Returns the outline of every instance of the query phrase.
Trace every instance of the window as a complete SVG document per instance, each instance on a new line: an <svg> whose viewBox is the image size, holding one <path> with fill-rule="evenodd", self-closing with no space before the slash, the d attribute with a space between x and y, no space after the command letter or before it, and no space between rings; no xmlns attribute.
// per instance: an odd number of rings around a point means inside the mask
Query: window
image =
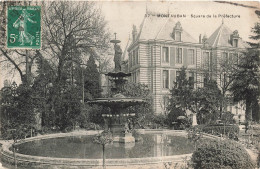
<svg viewBox="0 0 260 169"><path fill-rule="evenodd" d="M235 53L233 55L233 62L234 64L238 64L238 55L239 54Z"/></svg>
<svg viewBox="0 0 260 169"><path fill-rule="evenodd" d="M163 54L162 58L162 61L168 63L169 61L169 54L168 47L163 47L162 49L163 51L162 56Z"/></svg>
<svg viewBox="0 0 260 169"><path fill-rule="evenodd" d="M177 48L177 52L176 61L177 64L182 64L182 48Z"/></svg>
<svg viewBox="0 0 260 169"><path fill-rule="evenodd" d="M138 70L137 73L137 82L140 82L140 70Z"/></svg>
<svg viewBox="0 0 260 169"><path fill-rule="evenodd" d="M139 58L138 47L136 50L136 64L140 63L139 62Z"/></svg>
<svg viewBox="0 0 260 169"><path fill-rule="evenodd" d="M128 66L132 67L132 53L130 51L129 56L129 63L130 65Z"/></svg>
<svg viewBox="0 0 260 169"><path fill-rule="evenodd" d="M194 49L188 49L188 55L190 62L191 65L194 65L195 63L195 56L194 52L195 54Z"/></svg>
<svg viewBox="0 0 260 169"><path fill-rule="evenodd" d="M175 40L177 41L181 41L181 32L180 31L176 31L175 34Z"/></svg>
<svg viewBox="0 0 260 169"><path fill-rule="evenodd" d="M208 80L207 76L206 78L205 76L203 80L204 87L207 86Z"/></svg>
<svg viewBox="0 0 260 169"><path fill-rule="evenodd" d="M134 49L133 54L133 56L132 59L133 57L132 64L134 66L136 62L135 61L136 54Z"/></svg>
<svg viewBox="0 0 260 169"><path fill-rule="evenodd" d="M234 47L238 47L238 39L233 39L233 45Z"/></svg>
<svg viewBox="0 0 260 169"><path fill-rule="evenodd" d="M189 84L191 88L194 88L194 72L190 72L189 75Z"/></svg>
<svg viewBox="0 0 260 169"><path fill-rule="evenodd" d="M210 59L210 52L204 52L203 54L204 62L204 66L209 67Z"/></svg>
<svg viewBox="0 0 260 169"><path fill-rule="evenodd" d="M222 59L224 63L228 63L228 53L224 52L222 54Z"/></svg>
<svg viewBox="0 0 260 169"><path fill-rule="evenodd" d="M180 71L176 71L176 81L177 81L180 75Z"/></svg>
<svg viewBox="0 0 260 169"><path fill-rule="evenodd" d="M163 88L168 89L169 87L169 71L167 70L163 70Z"/></svg>

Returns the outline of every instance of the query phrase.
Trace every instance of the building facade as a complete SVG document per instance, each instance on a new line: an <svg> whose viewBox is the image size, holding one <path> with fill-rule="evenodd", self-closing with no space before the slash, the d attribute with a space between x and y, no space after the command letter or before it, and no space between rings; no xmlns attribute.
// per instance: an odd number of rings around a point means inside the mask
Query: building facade
<svg viewBox="0 0 260 169"><path fill-rule="evenodd" d="M211 78L217 81L220 88L227 85L227 83L222 82L223 78L227 82L227 77L228 69L222 70L223 66L221 64L227 63L232 66L238 63L239 57L246 48L249 47L239 36L238 31L231 31L223 22L209 38L205 36L194 39L182 26L180 22L176 21L172 18L163 18L155 16L151 16L149 17L145 17L138 32L135 26L133 27L131 43L127 46L128 56L127 65L128 71L132 73L131 82L147 84L151 90L153 95L154 111L159 114L165 112L170 94L170 90L173 86L173 83L178 75L182 67L186 68L187 77L190 81L194 81L194 88L203 87L205 80L205 72L208 72ZM242 107L238 104L234 105L233 103L228 106L228 111L230 111L238 116L245 113Z"/></svg>

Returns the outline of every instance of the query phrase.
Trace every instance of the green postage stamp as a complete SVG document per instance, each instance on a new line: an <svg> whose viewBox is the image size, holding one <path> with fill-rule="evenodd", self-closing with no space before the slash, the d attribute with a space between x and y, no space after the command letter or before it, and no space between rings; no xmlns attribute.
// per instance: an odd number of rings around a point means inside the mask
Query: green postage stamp
<svg viewBox="0 0 260 169"><path fill-rule="evenodd" d="M9 6L7 10L7 48L18 49L24 48L29 49L40 49L41 47L41 6Z"/></svg>

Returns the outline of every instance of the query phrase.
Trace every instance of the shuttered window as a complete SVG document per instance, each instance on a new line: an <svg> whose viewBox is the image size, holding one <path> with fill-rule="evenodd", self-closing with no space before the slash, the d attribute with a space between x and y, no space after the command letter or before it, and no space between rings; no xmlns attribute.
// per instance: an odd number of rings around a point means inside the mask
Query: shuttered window
<svg viewBox="0 0 260 169"><path fill-rule="evenodd" d="M167 47L163 47L162 50L162 62L167 63L169 62L169 48Z"/></svg>
<svg viewBox="0 0 260 169"><path fill-rule="evenodd" d="M194 49L188 49L188 57L190 61L190 64L193 65L195 64L195 54Z"/></svg>
<svg viewBox="0 0 260 169"><path fill-rule="evenodd" d="M168 89L169 89L169 71L167 70L163 70L163 88Z"/></svg>
<svg viewBox="0 0 260 169"><path fill-rule="evenodd" d="M176 64L182 64L182 48L177 48L177 53L176 60Z"/></svg>

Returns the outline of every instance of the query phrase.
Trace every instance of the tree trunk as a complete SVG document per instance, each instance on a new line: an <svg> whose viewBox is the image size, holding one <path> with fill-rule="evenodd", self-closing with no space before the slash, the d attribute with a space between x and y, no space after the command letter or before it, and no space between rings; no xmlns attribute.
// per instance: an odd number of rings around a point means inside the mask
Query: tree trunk
<svg viewBox="0 0 260 169"><path fill-rule="evenodd" d="M103 146L103 169L107 168L106 167L105 160L105 144L101 145Z"/></svg>
<svg viewBox="0 0 260 169"><path fill-rule="evenodd" d="M251 122L252 120L252 102L250 98L247 98L246 101L246 110L245 114L246 118L246 121Z"/></svg>
<svg viewBox="0 0 260 169"><path fill-rule="evenodd" d="M17 162L16 157L16 153L15 142L13 145L13 151L14 161L15 169L17 168Z"/></svg>
<svg viewBox="0 0 260 169"><path fill-rule="evenodd" d="M252 105L252 119L253 121L258 122L260 121L260 117L259 104L257 98L254 98Z"/></svg>

